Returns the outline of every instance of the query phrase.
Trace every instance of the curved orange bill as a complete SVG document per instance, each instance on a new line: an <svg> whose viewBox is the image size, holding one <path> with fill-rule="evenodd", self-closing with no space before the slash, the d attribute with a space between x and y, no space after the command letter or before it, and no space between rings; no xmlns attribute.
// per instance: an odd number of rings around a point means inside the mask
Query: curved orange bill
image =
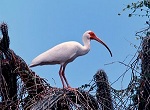
<svg viewBox="0 0 150 110"><path fill-rule="evenodd" d="M103 45L107 48L112 58L112 53L108 46L101 40L96 36L92 36L91 39L93 39L97 41Z"/></svg>

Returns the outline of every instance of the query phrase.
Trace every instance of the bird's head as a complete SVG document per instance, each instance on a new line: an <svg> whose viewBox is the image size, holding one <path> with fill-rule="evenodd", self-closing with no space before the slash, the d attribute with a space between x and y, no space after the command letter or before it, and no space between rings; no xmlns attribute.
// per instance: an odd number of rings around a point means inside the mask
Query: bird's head
<svg viewBox="0 0 150 110"><path fill-rule="evenodd" d="M103 45L107 48L111 56L112 56L112 53L108 46L99 38L98 38L94 32L92 31L87 31L83 34L86 34L89 38L91 40L95 40L102 44Z"/></svg>

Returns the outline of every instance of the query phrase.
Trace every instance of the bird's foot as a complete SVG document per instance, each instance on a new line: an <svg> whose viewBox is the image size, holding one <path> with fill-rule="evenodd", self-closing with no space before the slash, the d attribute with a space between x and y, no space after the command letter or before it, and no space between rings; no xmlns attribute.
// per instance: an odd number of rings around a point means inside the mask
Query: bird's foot
<svg viewBox="0 0 150 110"><path fill-rule="evenodd" d="M67 88L67 90L72 91L77 91L77 88Z"/></svg>
<svg viewBox="0 0 150 110"><path fill-rule="evenodd" d="M68 87L64 87L64 89L71 91L77 91L77 88L73 88L69 86Z"/></svg>

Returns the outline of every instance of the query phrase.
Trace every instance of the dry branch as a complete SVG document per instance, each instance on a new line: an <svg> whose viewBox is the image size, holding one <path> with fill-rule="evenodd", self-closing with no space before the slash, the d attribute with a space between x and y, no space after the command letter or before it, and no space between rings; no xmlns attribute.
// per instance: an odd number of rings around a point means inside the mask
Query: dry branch
<svg viewBox="0 0 150 110"><path fill-rule="evenodd" d="M99 70L94 76L93 80L88 84L86 84L75 90L63 89L52 87L43 79L38 76L35 72L28 68L28 66L24 60L20 56L16 55L14 51L9 48L9 40L7 24L2 23L0 27L3 35L2 39L0 39L0 110L21 110L19 109L26 110L48 110L46 109L55 110L111 110L115 109L120 110L132 110L136 109L143 110L148 110L150 105L149 103L150 97L149 93L150 89L149 75L150 71L150 37L146 37L144 38L142 47L137 48L142 50L138 56L135 55L129 63L128 65L123 62L119 62L128 68L117 80L124 76L127 72L127 71L131 70L131 80L129 84L126 89L118 90L112 88L108 81L107 75L103 70ZM141 64L142 68L142 72L138 72L137 67ZM139 60L141 57L142 65ZM137 54L140 51L138 50ZM140 77L137 75L141 75Z"/></svg>

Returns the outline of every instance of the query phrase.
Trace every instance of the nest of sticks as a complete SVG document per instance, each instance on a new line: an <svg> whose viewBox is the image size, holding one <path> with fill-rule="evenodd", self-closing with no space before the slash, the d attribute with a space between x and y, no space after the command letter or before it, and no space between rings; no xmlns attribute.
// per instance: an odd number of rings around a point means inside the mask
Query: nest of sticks
<svg viewBox="0 0 150 110"><path fill-rule="evenodd" d="M101 110L126 109L130 110L139 109L143 109L148 110L149 106L150 106L149 102L149 89L150 85L149 81L150 71L149 73L150 67L150 37L145 37L142 42L138 49L141 53L136 57L135 55L135 60L131 61L131 66L123 64L128 67L131 71L131 80L126 89L117 90L111 87L106 73L102 70L97 71L89 84L85 84L78 88L73 90L69 89L63 89L55 87L50 86L50 84L44 79L38 76L35 72L28 68L28 66L25 61L12 50L9 47L10 42L8 34L8 28L6 23L2 23L0 27L3 36L0 40L0 110L21 110L19 109L26 110ZM137 68L139 65L141 68L141 72L138 71Z"/></svg>

